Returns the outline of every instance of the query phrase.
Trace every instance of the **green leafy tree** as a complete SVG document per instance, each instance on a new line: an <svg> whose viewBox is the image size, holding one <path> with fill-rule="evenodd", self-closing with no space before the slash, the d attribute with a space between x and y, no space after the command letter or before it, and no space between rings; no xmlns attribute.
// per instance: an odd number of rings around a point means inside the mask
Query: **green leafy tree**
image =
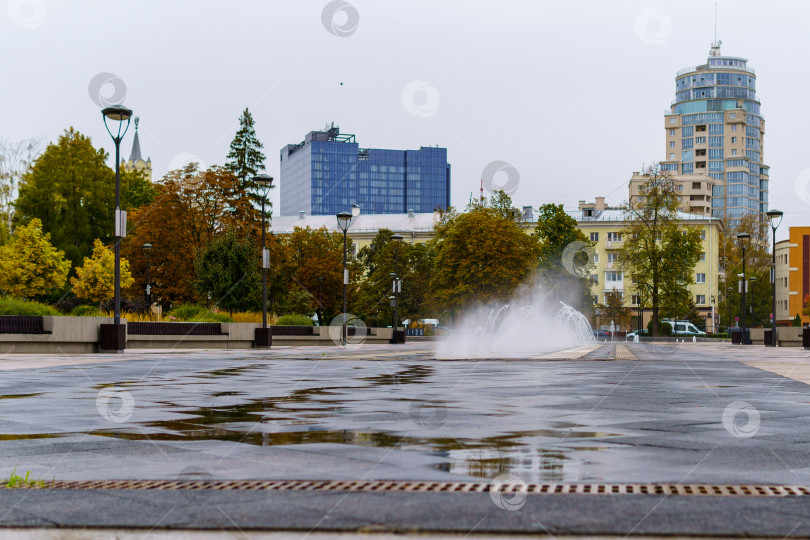
<svg viewBox="0 0 810 540"><path fill-rule="evenodd" d="M114 252L103 244L101 240L95 239L92 257L86 257L82 266L76 269L76 276L71 279L72 288L77 297L86 299L101 303L114 297L114 269L115 261ZM126 288L133 284L134 280L130 272L129 263L124 257L120 259L120 284L122 289Z"/></svg>
<svg viewBox="0 0 810 540"><path fill-rule="evenodd" d="M746 325L770 325L770 314L772 310L772 287L770 280L771 255L769 248L770 231L767 222L760 221L756 215L748 215L728 222L720 241L721 266L726 277L726 292L719 305L721 320L732 322L741 314L740 274L742 273L742 246L745 245L746 275L749 285L746 295L746 307L748 311L746 318ZM741 241L736 236L740 233L750 234L750 240Z"/></svg>
<svg viewBox="0 0 810 540"><path fill-rule="evenodd" d="M642 197L627 209L626 218L627 224L623 233L625 237L620 255L621 264L626 275L633 275L637 283L636 292L640 294L649 293L649 302L652 307L652 335L657 337L662 297L667 297L670 303L675 303L679 299L684 302L690 293L686 287L692 280L692 273L702 250L699 228L680 226L677 221L677 210L679 203L676 185L668 173L654 164L645 171L646 180L642 187ZM641 289L649 285L648 291Z"/></svg>
<svg viewBox="0 0 810 540"><path fill-rule="evenodd" d="M41 222L37 219L32 219L28 225L18 227L7 243L0 247L0 291L8 295L24 298L31 298L46 294L64 285L70 268L70 262L66 260L64 252L55 248L50 241L51 235L43 232Z"/></svg>
<svg viewBox="0 0 810 540"><path fill-rule="evenodd" d="M243 112L239 121L240 127L231 143L225 167L229 170L247 186L254 195L258 197L257 188L251 180L259 171L264 170L265 154L260 150L264 147L256 135L254 118L247 107Z"/></svg>
<svg viewBox="0 0 810 540"><path fill-rule="evenodd" d="M603 323L608 322L613 322L617 331L622 327L628 329L631 319L631 312L630 308L624 306L623 294L614 288L613 290L605 294L605 303L598 306L600 317Z"/></svg>
<svg viewBox="0 0 810 540"><path fill-rule="evenodd" d="M426 303L431 265L430 251L425 244L411 244L404 240L397 243L391 239L392 233L389 229L381 229L369 245L361 249L358 256L364 270L364 278L358 289L354 309L365 318L371 320L375 319L386 326L392 324L393 318L389 297L393 294L393 287L392 273L397 273L402 284L398 300L398 315L400 320L425 318L427 311Z"/></svg>
<svg viewBox="0 0 810 540"><path fill-rule="evenodd" d="M593 313L593 303L591 297L591 271L594 267L592 255L592 243L578 227L576 219L566 213L561 204L545 204L540 206L535 234L539 241L538 258L539 278L547 294L547 298L552 301L563 301L586 314Z"/></svg>
<svg viewBox="0 0 810 540"><path fill-rule="evenodd" d="M91 250L95 239L100 239L104 243L112 243L114 231L114 171L106 165L107 155L106 151L94 148L89 138L71 128L61 135L56 143L51 143L22 178L18 198L15 205L22 222L26 223L36 218L41 221L43 229L51 234L54 246L64 252L73 265L77 266ZM141 174L121 172L122 209L132 209L132 200L140 204L148 197L149 188L145 186L148 182Z"/></svg>
<svg viewBox="0 0 810 540"><path fill-rule="evenodd" d="M213 240L198 256L195 262L195 272L197 280L197 288L201 295L210 293L216 304L231 312L259 309L261 305L261 271L260 267L261 253L257 244L245 238L240 238L232 230Z"/></svg>
<svg viewBox="0 0 810 540"><path fill-rule="evenodd" d="M514 220L504 216L499 210L488 206L485 199L471 204L466 213L451 215L437 226L435 235L430 244L433 254L433 260L430 283L430 298L434 310L453 318L466 309L497 302L508 302L520 285L530 280L537 263L538 247L536 237L526 234Z"/></svg>

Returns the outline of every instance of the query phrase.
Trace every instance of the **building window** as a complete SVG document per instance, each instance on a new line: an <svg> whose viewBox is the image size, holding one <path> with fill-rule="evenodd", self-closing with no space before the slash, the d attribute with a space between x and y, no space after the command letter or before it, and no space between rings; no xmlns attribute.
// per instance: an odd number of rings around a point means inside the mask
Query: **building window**
<svg viewBox="0 0 810 540"><path fill-rule="evenodd" d="M632 295L631 300L632 305L640 305L640 299L639 295Z"/></svg>
<svg viewBox="0 0 810 540"><path fill-rule="evenodd" d="M607 240L609 241L613 241L618 242L622 241L622 234L618 232L608 232Z"/></svg>
<svg viewBox="0 0 810 540"><path fill-rule="evenodd" d="M683 186L682 184L678 184L678 191L683 191Z"/></svg>
<svg viewBox="0 0 810 540"><path fill-rule="evenodd" d="M706 238L706 233L705 231L701 231L700 236L701 240L705 240Z"/></svg>
<svg viewBox="0 0 810 540"><path fill-rule="evenodd" d="M619 253L611 252L607 254L607 259L608 263L615 263L619 262Z"/></svg>
<svg viewBox="0 0 810 540"><path fill-rule="evenodd" d="M593 261L595 264L599 262L599 255L598 253L594 253L593 256Z"/></svg>
<svg viewBox="0 0 810 540"><path fill-rule="evenodd" d="M593 274L592 273L591 278L592 283L597 284L599 283L598 274Z"/></svg>
<svg viewBox="0 0 810 540"><path fill-rule="evenodd" d="M591 232L590 235L590 241L594 242L598 242L599 240L599 233L597 232Z"/></svg>
<svg viewBox="0 0 810 540"><path fill-rule="evenodd" d="M731 156L737 156L737 149L731 149Z"/></svg>
<svg viewBox="0 0 810 540"><path fill-rule="evenodd" d="M731 119L735 119L736 117L736 113L729 113L729 118Z"/></svg>
<svg viewBox="0 0 810 540"><path fill-rule="evenodd" d="M669 143L669 147L671 148L675 148L675 141L670 141Z"/></svg>
<svg viewBox="0 0 810 540"><path fill-rule="evenodd" d="M676 117L672 117L668 120L670 120L670 124L675 124L677 123L677 119Z"/></svg>
<svg viewBox="0 0 810 540"><path fill-rule="evenodd" d="M596 295L592 295L592 300L593 304L597 304L598 302L598 296Z"/></svg>
<svg viewBox="0 0 810 540"><path fill-rule="evenodd" d="M669 135L671 136L675 136L675 129L671 129L673 128L669 129Z"/></svg>
<svg viewBox="0 0 810 540"><path fill-rule="evenodd" d="M706 259L706 254L705 252L701 252L699 261L705 261Z"/></svg>
<svg viewBox="0 0 810 540"><path fill-rule="evenodd" d="M732 136L731 139L731 143L734 144L737 142L737 138L736 136Z"/></svg>
<svg viewBox="0 0 810 540"><path fill-rule="evenodd" d="M705 305L706 303L706 296L704 295L696 295L696 305Z"/></svg>
<svg viewBox="0 0 810 540"><path fill-rule="evenodd" d="M675 155L674 153L670 153L669 155L669 159L671 160L675 160Z"/></svg>
<svg viewBox="0 0 810 540"><path fill-rule="evenodd" d="M737 125L735 124L734 123L731 127L731 131L734 132L738 131L737 130Z"/></svg>
<svg viewBox="0 0 810 540"><path fill-rule="evenodd" d="M705 273L697 273L696 276L696 283L700 284L704 284L706 281L706 277Z"/></svg>
<svg viewBox="0 0 810 540"><path fill-rule="evenodd" d="M606 281L609 282L614 282L621 281L622 279L622 272L620 271L607 271L606 274Z"/></svg>

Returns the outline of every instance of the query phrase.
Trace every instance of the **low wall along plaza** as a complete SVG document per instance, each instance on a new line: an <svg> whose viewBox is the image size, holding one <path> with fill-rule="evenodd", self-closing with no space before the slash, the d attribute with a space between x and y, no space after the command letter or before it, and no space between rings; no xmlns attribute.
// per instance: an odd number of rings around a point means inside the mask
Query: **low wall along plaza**
<svg viewBox="0 0 810 540"><path fill-rule="evenodd" d="M77 354L99 352L100 330L102 324L112 324L113 319L108 317L45 316L41 317L0 317L0 353ZM261 323L181 323L139 322L127 323L123 318L122 323L127 325L126 349L249 349L255 347L255 330L261 327ZM340 327L278 326L272 328L272 346L308 346L321 345L332 346L340 343ZM356 329L349 327L349 343L390 344L393 335L391 328L378 328Z"/></svg>

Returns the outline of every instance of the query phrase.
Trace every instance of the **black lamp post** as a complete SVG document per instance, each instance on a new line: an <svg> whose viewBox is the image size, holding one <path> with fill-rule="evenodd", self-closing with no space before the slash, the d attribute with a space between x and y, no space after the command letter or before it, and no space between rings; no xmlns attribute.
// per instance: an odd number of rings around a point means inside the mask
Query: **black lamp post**
<svg viewBox="0 0 810 540"><path fill-rule="evenodd" d="M741 344L748 344L748 340L746 338L746 294L748 286L746 278L746 247L747 243L750 239L750 235L747 233L740 233L735 236L739 239L739 244L742 250L742 274L741 297L741 305L742 309L741 320Z"/></svg>
<svg viewBox="0 0 810 540"><path fill-rule="evenodd" d="M113 105L102 110L105 127L115 143L116 154L115 163L115 231L114 302L114 343L104 344L112 346L110 348L120 351L124 349L126 337L125 328L120 327L120 241L126 234L126 214L120 210L120 144L129 126L133 111L121 105ZM117 131L114 136L107 121L117 122Z"/></svg>
<svg viewBox="0 0 810 540"><path fill-rule="evenodd" d="M346 331L347 313L347 289L349 278L347 267L347 232L350 226L352 218L352 213L344 211L336 214L339 229L343 232L344 243L343 258L343 305L342 328L342 345L346 345L347 341Z"/></svg>
<svg viewBox="0 0 810 540"><path fill-rule="evenodd" d="M394 319L392 343L397 343L398 319L398 295L401 291L401 282L398 275L398 252L402 242L403 238L400 234L395 234L390 237L395 246L395 271L393 275L393 293L394 297L393 314Z"/></svg>
<svg viewBox="0 0 810 540"><path fill-rule="evenodd" d="M272 186L273 178L266 174L258 174L253 177L253 183L261 189L261 220L262 262L262 323L261 332L258 328L255 336L255 345L261 347L270 347L272 339L267 327L267 271L269 268L269 253L266 247L266 239L265 235L266 223L266 216L265 212L268 193Z"/></svg>
<svg viewBox="0 0 810 540"><path fill-rule="evenodd" d="M320 276L317 278L319 291L318 304L318 308L317 312L318 318L318 322L319 326L323 326L323 322L322 317L323 317L322 310L323 312L322 295L322 291L323 277Z"/></svg>
<svg viewBox="0 0 810 540"><path fill-rule="evenodd" d="M146 285L145 289L147 305L151 313L152 302L151 301L151 292L150 269L150 256L152 249L152 245L148 243L143 244L143 248L146 258Z"/></svg>
<svg viewBox="0 0 810 540"><path fill-rule="evenodd" d="M783 212L776 209L765 212L769 219L773 234L772 255L771 279L772 287L772 341L771 346L777 346L776 299L776 282L775 278L776 262L775 252L776 236L776 231L782 220L783 216Z"/></svg>

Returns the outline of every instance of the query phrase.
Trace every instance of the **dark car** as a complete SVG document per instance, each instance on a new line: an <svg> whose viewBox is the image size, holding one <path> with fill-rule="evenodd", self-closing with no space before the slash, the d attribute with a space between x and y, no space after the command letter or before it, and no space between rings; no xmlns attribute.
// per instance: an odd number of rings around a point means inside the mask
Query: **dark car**
<svg viewBox="0 0 810 540"><path fill-rule="evenodd" d="M600 338L601 337L610 337L611 335L610 331L602 329L594 329L593 332L594 337Z"/></svg>

